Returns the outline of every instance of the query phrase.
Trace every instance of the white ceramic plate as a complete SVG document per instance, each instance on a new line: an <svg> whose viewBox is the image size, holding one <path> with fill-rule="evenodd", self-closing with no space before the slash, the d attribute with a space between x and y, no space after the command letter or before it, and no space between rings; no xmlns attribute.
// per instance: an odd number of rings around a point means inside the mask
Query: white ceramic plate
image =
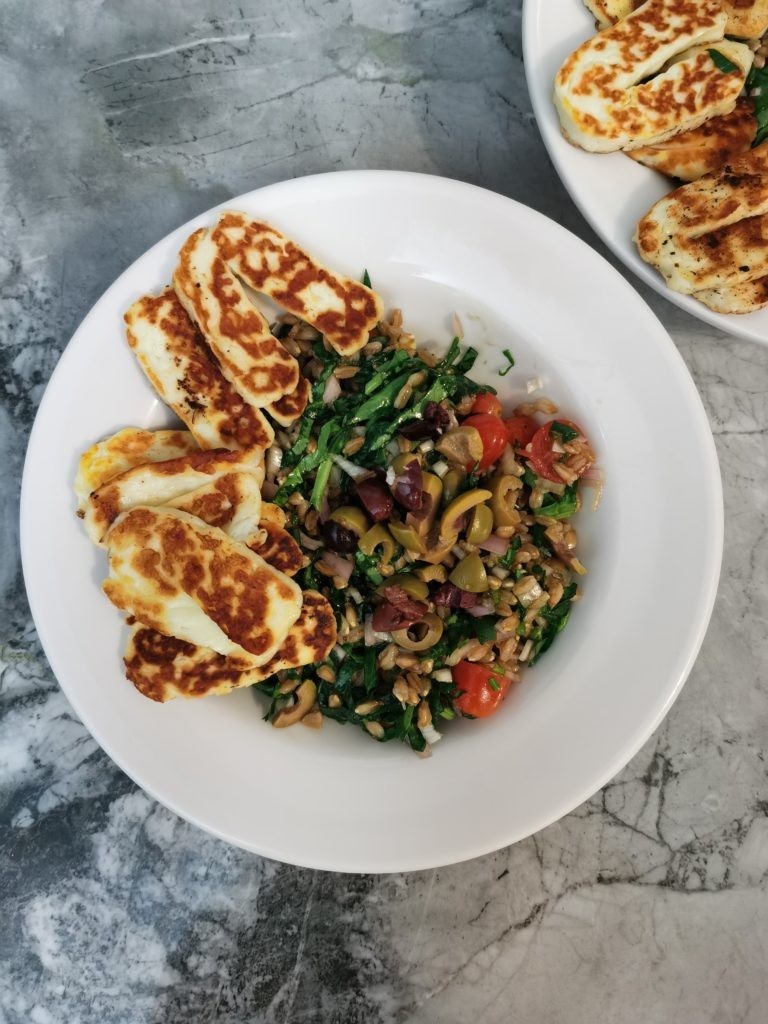
<svg viewBox="0 0 768 1024"><path fill-rule="evenodd" d="M595 32L594 21L581 0L524 0L523 21L524 61L528 86L536 119L545 145L560 178L583 215L606 244L632 271L666 298L694 316L732 335L768 345L768 309L745 315L726 315L713 312L696 300L668 289L659 273L641 259L632 240L637 223L652 205L674 188L674 183L664 176L635 162L624 154L591 154L570 145L561 134L559 122L552 100L555 75L568 55Z"/></svg>
<svg viewBox="0 0 768 1024"><path fill-rule="evenodd" d="M143 788L178 814L234 844L280 860L326 869L375 872L426 868L466 859L510 844L554 821L592 794L627 762L662 719L683 684L702 641L716 590L722 543L721 489L715 451L701 403L681 359L661 325L617 272L565 229L513 201L465 184L433 177L387 172L350 172L293 180L239 197L226 205L265 217L342 271L358 276L365 266L389 306L403 306L408 325L423 339L448 340L450 313L459 311L470 341L483 349L477 372L508 398L520 398L526 379L540 373L565 414L580 422L594 442L608 482L598 513L580 513L581 555L590 570L568 628L494 719L452 723L430 760L420 760L402 745L377 745L358 731L327 722L321 731L272 729L260 719L265 707L248 691L221 698L157 705L145 699L122 677L121 655L125 632L119 615L99 591L106 558L89 543L75 514L72 487L78 454L96 440L125 425L160 426L170 419L141 375L123 338L122 312L144 290L160 289L170 278L178 249L190 231L215 219L211 212L176 230L133 264L101 298L73 337L48 386L31 436L23 484L21 519L24 572L35 621L52 667L77 713L109 755ZM496 376L502 347L514 350L518 366L505 379Z"/></svg>

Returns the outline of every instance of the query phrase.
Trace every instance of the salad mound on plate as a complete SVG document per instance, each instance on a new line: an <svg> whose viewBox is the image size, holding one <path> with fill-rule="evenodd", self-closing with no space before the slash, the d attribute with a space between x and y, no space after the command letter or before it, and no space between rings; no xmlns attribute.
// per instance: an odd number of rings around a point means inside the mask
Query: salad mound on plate
<svg viewBox="0 0 768 1024"><path fill-rule="evenodd" d="M321 726L325 717L355 724L376 741L399 739L423 753L440 738L439 723L457 716L484 717L496 712L524 665L535 663L567 624L582 568L570 519L580 507L580 482L599 483L591 448L581 429L545 398L519 406L505 418L494 389L469 378L477 352L461 345L459 330L444 355L417 349L397 310L388 319L366 273L362 282L336 274L270 225L229 211L214 229L199 228L184 244L171 288L136 300L126 314L127 340L155 391L183 421L187 430L123 430L91 447L82 457L76 485L78 512L92 541L107 552L110 575L102 589L131 625L124 658L126 675L140 693L156 702L223 694L248 686L270 697L266 717L275 726ZM284 312L271 326L258 307L259 294L279 302ZM505 351L499 374L510 373L515 360Z"/></svg>
<svg viewBox="0 0 768 1024"><path fill-rule="evenodd" d="M278 432L266 458L265 495L286 514L286 526L306 554L308 565L296 576L302 586L324 593L336 612L339 639L326 661L257 684L272 699L266 717L278 726L296 720L296 707L308 708L304 723L319 725L324 717L360 726L377 741L403 740L420 753L440 739L440 724L458 715L483 718L497 711L525 664L534 664L566 626L584 568L575 553L577 535L570 521L580 506L580 481L598 482L592 450L579 425L556 416L557 408L545 398L517 407L505 418L494 390L468 378L477 354L455 338L443 356L417 349L398 312L381 323L359 355L343 359L313 330L290 315L274 326L312 384L312 395L300 423ZM504 374L512 369L512 356L506 352Z"/></svg>

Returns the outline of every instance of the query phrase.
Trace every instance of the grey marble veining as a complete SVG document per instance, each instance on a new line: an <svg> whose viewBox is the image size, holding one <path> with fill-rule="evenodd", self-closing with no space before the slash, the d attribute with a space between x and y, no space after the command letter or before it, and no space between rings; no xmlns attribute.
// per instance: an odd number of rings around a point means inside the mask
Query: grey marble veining
<svg viewBox="0 0 768 1024"><path fill-rule="evenodd" d="M71 712L40 652L27 608L17 554L17 490L26 440L42 390L68 337L98 295L130 261L182 220L232 195L283 178L337 168L392 167L439 173L479 183L539 208L596 244L554 176L533 122L522 73L519 0L136 0L128 5L109 0L5 0L0 15L0 189L0 466L0 1024L155 1024L159 1022L363 1022L605 1024L763 1024L768 1017L768 626L768 349L734 341L646 293L684 355L704 398L723 467L727 525L723 575L712 625L691 678L664 725L616 780L566 819L506 851L454 868L394 877L341 877L267 863L206 836L150 801L104 756ZM683 466L672 513L695 516L685 504Z"/></svg>

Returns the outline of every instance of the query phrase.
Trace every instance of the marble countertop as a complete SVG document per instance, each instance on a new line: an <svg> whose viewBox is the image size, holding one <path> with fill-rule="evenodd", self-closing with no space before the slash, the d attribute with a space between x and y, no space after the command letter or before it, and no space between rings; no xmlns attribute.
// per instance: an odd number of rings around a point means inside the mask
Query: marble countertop
<svg viewBox="0 0 768 1024"><path fill-rule="evenodd" d="M702 394L717 442L725 487L726 531L723 576L710 630L690 680L664 724L622 774L575 812L529 840L474 862L432 872L386 877L336 876L274 864L228 847L177 819L138 790L102 753L69 708L41 653L27 607L18 556L18 487L27 437L43 388L69 336L100 293L136 256L178 223L232 195L287 177L339 168L401 168L453 176L511 195L555 218L600 248L559 184L538 136L523 80L519 0L137 0L128 5L102 0L5 0L0 68L3 107L0 226L0 465L0 887L0 1023L306 1022L356 1024L502 1022L764 1024L768 986L768 542L768 348L735 341L644 292L674 338ZM681 496L675 514L695 515Z"/></svg>

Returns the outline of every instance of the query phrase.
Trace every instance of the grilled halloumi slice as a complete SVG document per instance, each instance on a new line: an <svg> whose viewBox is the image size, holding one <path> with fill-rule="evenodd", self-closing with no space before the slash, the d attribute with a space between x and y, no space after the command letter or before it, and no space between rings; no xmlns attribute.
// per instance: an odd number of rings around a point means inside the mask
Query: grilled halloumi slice
<svg viewBox="0 0 768 1024"><path fill-rule="evenodd" d="M304 567L305 560L300 547L293 537L283 528L267 519L262 519L259 525L259 537L257 542L250 542L249 546L267 562L289 576L295 576L298 571Z"/></svg>
<svg viewBox="0 0 768 1024"><path fill-rule="evenodd" d="M725 35L743 39L760 38L768 28L768 0L722 0L727 16ZM631 12L641 6L643 0L585 0L585 5L594 16L599 26L605 28L628 16Z"/></svg>
<svg viewBox="0 0 768 1024"><path fill-rule="evenodd" d="M199 328L214 355L223 375L247 402L258 408L263 408L295 390L299 381L298 363L271 333L268 323L246 295L243 286L221 257L209 231L202 228L193 234L182 247L173 280L173 285L183 307Z"/></svg>
<svg viewBox="0 0 768 1024"><path fill-rule="evenodd" d="M303 413L309 401L311 393L311 385L308 379L302 376L295 390L282 398L277 402L267 406L266 410L272 418L281 425L287 427L294 423Z"/></svg>
<svg viewBox="0 0 768 1024"><path fill-rule="evenodd" d="M756 311L768 306L768 275L751 281L725 286L718 289L704 289L693 293L695 298L714 311L726 314L743 314Z"/></svg>
<svg viewBox="0 0 768 1024"><path fill-rule="evenodd" d="M671 290L694 295L711 307L746 312L764 306L764 284L749 285L768 276L768 142L728 162L718 171L675 190L655 204L639 223L635 238L641 258L659 270Z"/></svg>
<svg viewBox="0 0 768 1024"><path fill-rule="evenodd" d="M768 28L768 0L724 0L724 5L728 14L728 20L726 28L726 34L737 38L748 39L761 38Z"/></svg>
<svg viewBox="0 0 768 1024"><path fill-rule="evenodd" d="M269 565L246 546L235 541L222 531L176 509L138 506L118 516L107 535L110 576L103 584L104 593L118 608L161 633L240 659L246 665L257 667L268 663L281 647L302 609L302 591L294 581Z"/></svg>
<svg viewBox="0 0 768 1024"><path fill-rule="evenodd" d="M270 446L274 438L274 432L261 411L245 401L217 366L201 334L189 317L173 289L169 288L157 296L147 295L137 300L125 314L128 341L148 379L160 396L186 424L202 448L225 448L238 449Z"/></svg>
<svg viewBox="0 0 768 1024"><path fill-rule="evenodd" d="M644 0L584 0L586 7L595 18L598 26L602 28L609 27L624 18L640 5Z"/></svg>
<svg viewBox="0 0 768 1024"><path fill-rule="evenodd" d="M349 356L360 350L368 342L370 333L383 316L383 303L376 293L359 282L336 273L317 261L303 249L269 225L238 212L225 212L212 232L213 240L225 262L250 288L267 295L289 312L317 328L336 351L343 356Z"/></svg>
<svg viewBox="0 0 768 1024"><path fill-rule="evenodd" d="M235 451L220 449L194 452L176 459L137 466L111 479L90 494L85 508L84 527L95 544L101 544L107 531L118 515L135 506L166 506L180 508L224 530L237 540L248 541L257 529L261 515L261 487L264 477L264 465L261 450ZM220 482L226 477L240 477L225 482Z"/></svg>
<svg viewBox="0 0 768 1024"><path fill-rule="evenodd" d="M178 696L191 698L225 694L235 689L262 681L279 671L324 662L337 640L336 620L331 605L322 595L314 591L306 591L300 616L290 629L280 649L268 663L258 668L245 668L235 659L225 657L211 650L160 634L155 630L139 623L131 630L124 658L127 677L144 696L163 703Z"/></svg>
<svg viewBox="0 0 768 1024"><path fill-rule="evenodd" d="M750 149L756 135L757 127L753 100L746 98L741 98L732 112L712 119L697 128L680 134L663 142L630 151L626 154L636 161L671 177L690 182L717 170L727 161Z"/></svg>
<svg viewBox="0 0 768 1024"><path fill-rule="evenodd" d="M151 431L134 428L126 428L92 446L80 457L74 488L78 501L78 514L82 517L86 509L89 495L109 480L138 465L173 459L200 450L192 433L182 430L165 430Z"/></svg>
<svg viewBox="0 0 768 1024"><path fill-rule="evenodd" d="M719 0L648 0L641 8L581 45L564 63L556 75L554 99L564 135L577 146L596 153L636 148L659 142L732 110L740 94L753 59L753 53L746 45L722 39L726 16ZM724 62L734 68L728 72L720 68Z"/></svg>

